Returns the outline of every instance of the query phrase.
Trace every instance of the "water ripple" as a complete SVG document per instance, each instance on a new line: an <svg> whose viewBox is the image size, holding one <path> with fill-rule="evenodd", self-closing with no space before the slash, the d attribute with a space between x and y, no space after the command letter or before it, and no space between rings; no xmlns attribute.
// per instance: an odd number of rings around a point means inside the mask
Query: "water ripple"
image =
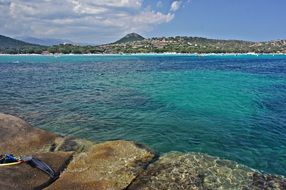
<svg viewBox="0 0 286 190"><path fill-rule="evenodd" d="M228 56L224 57L160 56L66 56L56 58L49 56L26 56L22 57L0 56L0 112L8 113L22 117L36 126L63 134L100 141L119 139L135 140L147 144L159 152L182 151L202 152L221 157L238 161L251 167L273 173L286 175L286 57L281 56L235 57Z"/></svg>

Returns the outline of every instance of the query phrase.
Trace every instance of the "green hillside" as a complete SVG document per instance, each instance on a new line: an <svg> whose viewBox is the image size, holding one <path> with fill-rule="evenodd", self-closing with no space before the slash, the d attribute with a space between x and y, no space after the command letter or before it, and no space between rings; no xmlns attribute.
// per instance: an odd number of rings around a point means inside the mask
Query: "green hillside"
<svg viewBox="0 0 286 190"><path fill-rule="evenodd" d="M247 53L251 52L260 53L286 53L286 41L284 40L263 42L255 42L236 40L226 40L210 39L198 37L192 37L179 36L175 37L159 37L147 39L139 41L134 41L122 43L110 44L100 46L104 51L104 53L162 53L168 52L185 53Z"/></svg>
<svg viewBox="0 0 286 190"><path fill-rule="evenodd" d="M18 40L8 37L1 35L0 36L0 53L14 54L19 53L40 53L43 51L44 47L39 45L27 43L22 41Z"/></svg>
<svg viewBox="0 0 286 190"><path fill-rule="evenodd" d="M63 44L52 46L42 46L31 44L0 35L0 53L9 54L32 54L51 53L74 54L111 54L134 53L164 53L168 52L185 53L247 53L251 52L258 53L286 53L286 40L271 41L265 42L254 42L235 40L226 40L210 39L198 37L186 37L182 36L172 37L159 37L146 39L135 33L131 33L114 43L102 45L94 46L89 45L85 46L69 44Z"/></svg>
<svg viewBox="0 0 286 190"><path fill-rule="evenodd" d="M0 48L15 48L30 47L34 47L39 45L31 44L18 40L8 37L0 35Z"/></svg>

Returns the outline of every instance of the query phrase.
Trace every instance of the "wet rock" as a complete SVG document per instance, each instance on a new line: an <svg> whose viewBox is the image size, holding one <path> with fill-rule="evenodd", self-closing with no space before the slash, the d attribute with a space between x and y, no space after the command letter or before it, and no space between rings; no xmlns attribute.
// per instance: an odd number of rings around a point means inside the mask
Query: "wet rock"
<svg viewBox="0 0 286 190"><path fill-rule="evenodd" d="M159 190L163 189L178 190L197 189L201 190L212 189L245 189L243 190L252 189L285 189L285 179L277 176L267 177L256 171L247 167L228 160L222 160L208 155L196 153L187 154L177 153L171 153L162 157L156 162L150 165L147 170L140 175L128 188L128 190Z"/></svg>
<svg viewBox="0 0 286 190"><path fill-rule="evenodd" d="M276 176L264 174L258 173L254 173L252 177L253 177L252 183L251 185L252 189L257 190L265 189L269 190L276 189L286 190L286 178L284 178L280 176Z"/></svg>
<svg viewBox="0 0 286 190"><path fill-rule="evenodd" d="M137 176L143 169L154 157L154 153L151 151L132 142L124 141L114 141L94 145L86 152L79 153L68 166L67 170L63 173L57 181L47 188L47 190L61 189L78 190L76 189L107 190L120 190L126 188Z"/></svg>
<svg viewBox="0 0 286 190"><path fill-rule="evenodd" d="M93 142L82 139L79 139L71 137L64 137L66 138L56 140L56 145L54 151L73 151L77 153L79 153L85 151L94 144Z"/></svg>
<svg viewBox="0 0 286 190"><path fill-rule="evenodd" d="M61 145L58 149L58 150L69 151L75 151L79 149L80 149L80 144L76 141L77 140L72 138L68 138L64 140L63 144L61 144Z"/></svg>
<svg viewBox="0 0 286 190"><path fill-rule="evenodd" d="M54 190L58 189L111 190L119 190L123 189L132 190L181 190L196 189L200 190L217 189L241 189L246 190L277 189L286 190L286 181L285 177L264 174L232 161L224 160L204 154L194 153L187 154L179 153L169 153L162 157L157 161L147 167L150 162L154 160L155 155L152 151L141 145L127 141L117 141L95 144L89 141L67 137L63 137L38 129L33 128L23 120L9 115L0 114L0 154L7 153L11 153L17 155L33 155L42 160L52 167L58 174L61 173L60 178L55 181L51 181L47 175L39 170L24 164L17 165L12 167L0 167L0 189L20 190L41 189Z"/></svg>

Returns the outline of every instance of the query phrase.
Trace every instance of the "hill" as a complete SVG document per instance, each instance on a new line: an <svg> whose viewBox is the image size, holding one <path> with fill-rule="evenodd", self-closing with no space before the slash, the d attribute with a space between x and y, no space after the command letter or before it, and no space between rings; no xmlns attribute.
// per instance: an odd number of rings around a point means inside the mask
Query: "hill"
<svg viewBox="0 0 286 190"><path fill-rule="evenodd" d="M94 46L90 45L82 46L84 45L64 44L49 46L41 46L28 43L0 35L0 53L11 54L39 54L43 53L82 54L103 54L142 53L166 53L170 52L183 53L240 53L286 53L286 40L282 40L262 42L256 42L237 40L230 40L210 39L198 37L188 37L184 36L168 37L159 37L146 39L135 33L131 33L114 43Z"/></svg>
<svg viewBox="0 0 286 190"><path fill-rule="evenodd" d="M8 37L1 35L0 36L0 47L1 49L6 48L16 48L31 47L35 47L39 45L32 44L22 41L18 40Z"/></svg>
<svg viewBox="0 0 286 190"><path fill-rule="evenodd" d="M170 52L183 53L196 53L200 54L205 53L286 53L286 41L281 40L279 41L259 42L255 42L236 40L227 40L211 39L196 37L186 37L179 36L175 37L167 37L153 38L133 41L133 40L126 42L108 44L96 46L82 46L70 44L63 44L55 46L50 47L46 50L51 53L76 54L90 54L88 53L97 54L112 54L145 53L166 53Z"/></svg>
<svg viewBox="0 0 286 190"><path fill-rule="evenodd" d="M110 44L101 46L105 53L163 53L167 52L186 53L247 53L251 52L258 53L286 53L286 41L284 40L264 42L254 42L238 40L227 40L211 39L196 37L177 36L175 37L161 37L146 39L138 41L130 41L123 43Z"/></svg>
<svg viewBox="0 0 286 190"><path fill-rule="evenodd" d="M39 54L43 52L46 48L45 46L42 46L25 42L1 35L0 36L0 55L1 53L4 54Z"/></svg>
<svg viewBox="0 0 286 190"><path fill-rule="evenodd" d="M114 43L114 44L127 43L138 41L141 41L145 39L145 38L140 35L136 33L132 33L128 34L119 40Z"/></svg>

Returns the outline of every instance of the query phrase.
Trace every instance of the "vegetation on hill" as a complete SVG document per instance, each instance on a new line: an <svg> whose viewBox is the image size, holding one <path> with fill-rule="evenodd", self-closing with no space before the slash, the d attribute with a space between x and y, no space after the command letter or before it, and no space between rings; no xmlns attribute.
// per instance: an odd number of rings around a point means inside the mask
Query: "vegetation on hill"
<svg viewBox="0 0 286 190"><path fill-rule="evenodd" d="M42 46L28 43L18 40L4 36L0 35L0 53L11 54L17 54L26 53L30 54L34 53L39 54L43 52L43 51L47 48Z"/></svg>
<svg viewBox="0 0 286 190"><path fill-rule="evenodd" d="M52 46L47 48L46 53L51 53L56 54L54 53L69 54L100 54L104 53L104 50L101 48L97 46L83 46L68 44L62 44L60 45Z"/></svg>
<svg viewBox="0 0 286 190"><path fill-rule="evenodd" d="M221 40L193 37L183 37L179 36L175 37L165 37L145 39L138 34L132 33L114 43L96 46L83 46L68 44L63 44L49 47L30 44L9 38L1 36L0 41L0 53L8 53L10 54L25 53L29 54L34 53L38 54L43 53L82 54L103 54L101 53L110 54L135 53L164 53L168 52L185 53L247 53L251 52L256 53L286 53L286 40L263 42L254 42L234 40Z"/></svg>
<svg viewBox="0 0 286 190"><path fill-rule="evenodd" d="M141 41L137 41L120 44L111 44L100 46L108 53L152 53L150 52L159 53L171 52L182 53L247 53L251 52L260 53L286 53L286 41L257 42L253 42L233 40L219 40L202 38L194 37L182 37L179 36L175 37L166 37L146 39Z"/></svg>

